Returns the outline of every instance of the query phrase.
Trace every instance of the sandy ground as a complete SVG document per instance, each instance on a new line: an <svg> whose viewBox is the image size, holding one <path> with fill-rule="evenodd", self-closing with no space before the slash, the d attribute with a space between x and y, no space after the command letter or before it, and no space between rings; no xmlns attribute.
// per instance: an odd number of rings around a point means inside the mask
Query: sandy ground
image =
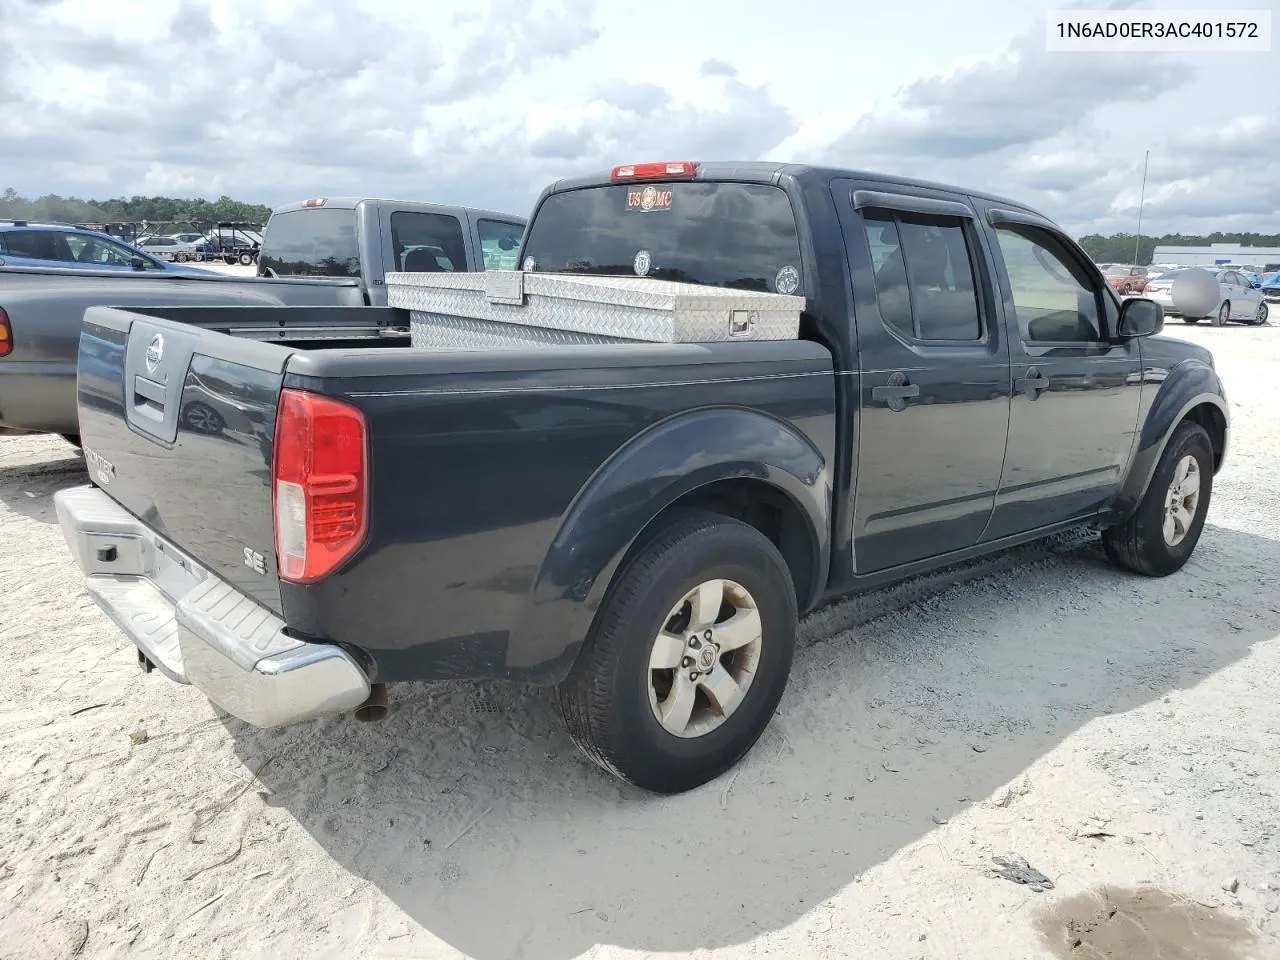
<svg viewBox="0 0 1280 960"><path fill-rule="evenodd" d="M577 755L543 691L445 684L393 689L392 715L379 726L339 719L266 733L221 716L193 690L138 672L130 645L85 596L55 524L50 494L85 479L79 457L58 438L0 438L0 619L7 662L0 688L0 957L286 958L857 957L906 960L1280 957L1280 346L1278 329L1173 327L1170 332L1213 346L1229 389L1236 431L1197 555L1180 575L1153 582L1112 571L1092 538L1063 538L838 605L806 620L793 678L776 720L747 761L717 782L677 798L653 798L618 784ZM994 857L1022 857L1053 884L1040 892L992 874Z"/></svg>

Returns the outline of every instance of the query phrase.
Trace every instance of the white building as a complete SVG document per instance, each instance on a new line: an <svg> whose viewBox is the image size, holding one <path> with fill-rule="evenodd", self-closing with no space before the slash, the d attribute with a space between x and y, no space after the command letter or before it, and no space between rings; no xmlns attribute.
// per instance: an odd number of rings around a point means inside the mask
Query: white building
<svg viewBox="0 0 1280 960"><path fill-rule="evenodd" d="M1157 245L1151 262L1162 264L1175 264L1183 266L1212 266L1226 263L1255 266L1267 271L1280 270L1280 247L1254 247L1233 243L1215 243L1208 246Z"/></svg>

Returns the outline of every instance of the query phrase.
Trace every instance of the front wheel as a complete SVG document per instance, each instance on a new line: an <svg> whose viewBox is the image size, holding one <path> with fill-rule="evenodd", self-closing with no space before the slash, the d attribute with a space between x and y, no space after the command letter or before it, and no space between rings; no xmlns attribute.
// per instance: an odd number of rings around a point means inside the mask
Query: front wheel
<svg viewBox="0 0 1280 960"><path fill-rule="evenodd" d="M1212 320L1212 325L1220 327L1225 325L1230 320L1231 312L1231 305L1229 301L1224 301L1221 305L1217 313Z"/></svg>
<svg viewBox="0 0 1280 960"><path fill-rule="evenodd" d="M253 262L253 256L249 253L240 253L238 260L239 264L243 266L250 266Z"/></svg>
<svg viewBox="0 0 1280 960"><path fill-rule="evenodd" d="M1124 569L1149 576L1166 576L1179 570L1189 559L1201 535L1211 496L1214 462L1212 445L1208 434L1201 425L1185 420L1171 436L1138 510L1123 524L1104 530L1102 535L1105 552L1112 563Z"/></svg>
<svg viewBox="0 0 1280 960"><path fill-rule="evenodd" d="M557 703L573 741L596 764L636 786L659 793L679 793L704 784L734 765L753 746L772 718L790 673L797 623L797 602L789 569L775 546L754 527L716 514L692 510L673 517L625 564L607 594L573 670L557 692Z"/></svg>
<svg viewBox="0 0 1280 960"><path fill-rule="evenodd" d="M1267 323L1269 313L1269 309L1266 301L1259 303L1255 316L1254 325L1263 325Z"/></svg>

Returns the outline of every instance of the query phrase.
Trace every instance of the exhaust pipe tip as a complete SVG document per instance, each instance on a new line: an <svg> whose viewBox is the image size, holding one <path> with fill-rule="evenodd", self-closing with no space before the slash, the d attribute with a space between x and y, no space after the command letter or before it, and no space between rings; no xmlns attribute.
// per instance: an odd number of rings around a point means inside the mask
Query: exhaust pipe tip
<svg viewBox="0 0 1280 960"><path fill-rule="evenodd" d="M384 719L388 713L388 701L385 683L373 683L370 688L369 697L354 712L355 719L362 722L376 722Z"/></svg>

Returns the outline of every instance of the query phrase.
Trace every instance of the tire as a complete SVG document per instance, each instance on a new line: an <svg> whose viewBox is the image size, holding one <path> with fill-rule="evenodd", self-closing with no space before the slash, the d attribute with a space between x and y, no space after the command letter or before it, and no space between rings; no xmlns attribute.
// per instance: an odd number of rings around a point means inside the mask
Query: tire
<svg viewBox="0 0 1280 960"><path fill-rule="evenodd" d="M1220 327L1226 325L1230 318L1231 308L1230 301L1224 301L1221 305L1216 315L1211 318L1211 324L1216 327Z"/></svg>
<svg viewBox="0 0 1280 960"><path fill-rule="evenodd" d="M179 263L186 263L188 260L188 254L184 252L179 252L174 255L175 261Z"/></svg>
<svg viewBox="0 0 1280 960"><path fill-rule="evenodd" d="M1266 325L1269 315L1269 308L1266 302L1264 301L1259 303L1254 320L1253 325Z"/></svg>
<svg viewBox="0 0 1280 960"><path fill-rule="evenodd" d="M253 256L248 253L240 253L238 260L239 264L243 266L250 266L253 262Z"/></svg>
<svg viewBox="0 0 1280 960"><path fill-rule="evenodd" d="M1132 288L1130 284L1126 283L1121 287L1120 292L1123 295L1128 295L1132 292Z"/></svg>
<svg viewBox="0 0 1280 960"><path fill-rule="evenodd" d="M622 780L655 793L673 794L699 787L733 766L751 749L771 720L786 685L792 661L797 623L797 603L790 571L776 547L755 528L736 520L703 511L680 511L649 537L616 574L569 677L557 688L556 701L572 739L587 757ZM727 654L707 643L698 652L684 636L699 608L681 602L689 595L703 597L701 585L731 582L721 594L704 594L721 598L721 618L693 638L730 637L723 614L742 601L738 585L753 602L759 630L735 635L756 637L751 644ZM754 669L735 708L724 717L706 691L737 669L742 655L754 656ZM670 731L657 714L675 701L678 681L694 706L682 735ZM649 666L668 627L672 633L675 668L670 671ZM684 685L686 669L704 668L700 681ZM699 734L699 723L712 727Z"/></svg>
<svg viewBox="0 0 1280 960"><path fill-rule="evenodd" d="M1189 559L1200 537L1211 498L1213 479L1213 454L1211 440L1203 427L1190 421L1182 421L1170 439L1153 475L1147 491L1134 514L1123 524L1104 530L1102 536L1104 549L1110 561L1120 568L1148 576L1163 577L1178 571ZM1182 538L1173 544L1167 537L1165 527L1172 482L1187 457L1194 460L1198 478L1198 495L1189 524L1184 524Z"/></svg>

